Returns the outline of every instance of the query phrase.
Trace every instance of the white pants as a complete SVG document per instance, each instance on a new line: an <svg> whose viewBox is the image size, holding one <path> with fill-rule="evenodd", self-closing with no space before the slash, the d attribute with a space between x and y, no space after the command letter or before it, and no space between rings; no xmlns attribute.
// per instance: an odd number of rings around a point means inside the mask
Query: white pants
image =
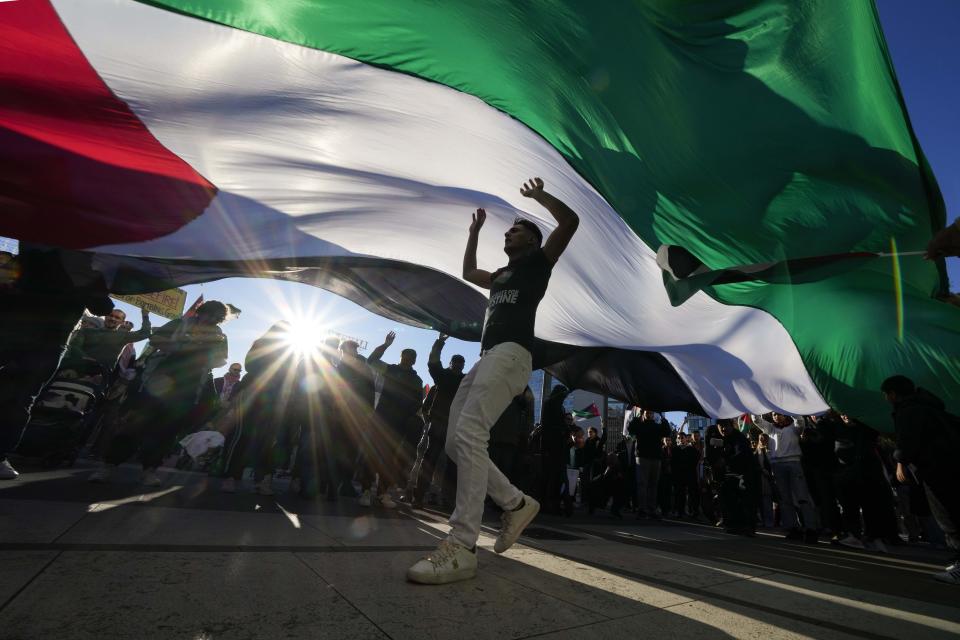
<svg viewBox="0 0 960 640"><path fill-rule="evenodd" d="M446 445L447 454L457 464L457 482L456 507L450 518L451 536L460 544L472 548L478 541L486 494L490 496L497 505L506 510L516 508L524 496L490 460L488 452L489 433L492 427L515 397L524 391L532 372L531 354L517 343L500 343L485 353L464 378L452 403Z"/></svg>

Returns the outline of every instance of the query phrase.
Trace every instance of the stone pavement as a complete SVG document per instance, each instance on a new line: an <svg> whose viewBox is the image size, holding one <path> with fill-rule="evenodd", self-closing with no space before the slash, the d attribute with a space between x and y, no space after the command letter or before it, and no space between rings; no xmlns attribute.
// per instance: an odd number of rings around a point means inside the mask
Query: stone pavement
<svg viewBox="0 0 960 640"><path fill-rule="evenodd" d="M91 485L84 481L89 469L78 468L26 473L19 480L0 484L0 639L185 638L190 640L264 638L457 638L577 638L855 638L904 640L960 637L960 588L932 582L928 574L942 566L946 553L903 547L886 556L819 545L792 544L764 534L753 540L727 536L712 527L687 523L584 518L538 518L522 542L501 557L491 552L493 536L483 536L478 579L438 588L405 583L405 569L434 545L445 530L442 514L428 511L361 509L352 501L310 503L288 496L265 498L246 493L226 495L200 474L169 471L163 487L148 490L137 484L136 470L130 466L113 485ZM497 521L491 513L489 535Z"/></svg>

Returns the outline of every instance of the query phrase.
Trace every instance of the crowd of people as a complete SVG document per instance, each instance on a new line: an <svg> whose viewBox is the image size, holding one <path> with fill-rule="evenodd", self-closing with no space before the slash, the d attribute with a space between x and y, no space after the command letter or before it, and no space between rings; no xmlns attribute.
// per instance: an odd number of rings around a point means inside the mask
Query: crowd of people
<svg viewBox="0 0 960 640"><path fill-rule="evenodd" d="M104 462L89 478L92 482L109 482L117 465L135 457L143 466L143 483L152 487L163 483L156 470L190 433L215 431L224 437L208 441L214 455L194 454L229 494L239 490L245 470L251 469L256 493L272 496L274 477L290 475L289 489L305 499L354 497L360 506L394 508L398 502L453 511L458 473L445 450L451 404L464 377L465 358L458 353L441 362L447 335L438 336L428 356L429 386L415 371L417 352L403 348L395 365L384 360L396 337L392 332L364 359L355 340L328 339L311 355L291 351L289 324L279 321L254 343L242 364L234 361L221 378L210 373L227 360L226 338L219 329L227 307L213 300L200 307L193 318L175 320L153 331L146 313L137 332L118 308L99 320L88 316L71 338L61 370L89 360L110 373L110 388L89 443L90 454ZM540 423L534 421L536 399L529 387L513 399L490 430L488 456L512 483L539 501L545 513L570 516L577 510L622 519L627 512L639 519L680 518L715 524L731 534L754 536L757 529L782 530L787 539L813 543L823 539L839 545L882 552L905 542L960 543L951 516L956 491L946 454L958 445L956 421L937 400L902 377L893 377L884 389L895 408L898 438L887 437L852 418L832 411L821 415L791 416L775 413L718 421L701 432L686 433L652 410L632 408L626 412L622 440L607 449L608 428L581 428L566 407L569 390L557 384L546 399ZM132 342L150 340L142 357L133 359Z"/></svg>
<svg viewBox="0 0 960 640"><path fill-rule="evenodd" d="M219 326L228 315L228 304L208 300L189 315L153 329L145 312L138 331L110 301L96 271L66 252L24 245L13 270L6 259L0 322L0 480L18 477L9 459L30 419L31 407L53 375L83 376L88 366L97 368L102 391L86 446L102 463L89 480L109 482L119 464L136 459L146 486L164 483L157 470L168 456L188 449L189 464L219 478L223 492L238 491L246 469L252 469L256 492L272 496L276 476L290 475L289 489L305 499L355 499L362 507L396 508L398 499L419 508L431 504L451 512L451 536L407 573L410 580L436 584L471 578L476 572L476 544L485 497L503 512L503 527L494 550L506 551L539 511L570 516L577 508L618 518L631 511L638 518L697 518L744 537L779 526L786 538L813 544L824 537L837 544L885 552L890 545L941 537L951 549L960 550L960 496L951 459L960 444L959 420L945 411L943 403L902 375L889 378L881 389L892 407L896 438L887 438L847 415L792 416L776 413L719 420L702 432L678 432L653 410L630 409L621 440L608 450L608 429L581 428L564 406L569 390L557 385L544 401L539 424L534 424L535 398L529 387L534 319L553 267L577 228L577 217L535 179L520 190L551 212L559 225L545 242L537 225L519 217L504 236L509 265L492 273L476 268L477 237L486 217L482 208L473 215L464 262L464 279L491 290L480 360L467 372L462 354L441 362L447 336L439 335L428 355L429 393L415 368L417 351L403 348L395 364L384 360L396 337L392 332L365 359L356 341L332 338L302 358L289 349L290 325L277 321L221 379L211 373L228 362L228 341ZM960 584L960 568L955 561L936 578ZM149 344L137 358L131 344L145 338ZM85 307L97 318L75 327Z"/></svg>

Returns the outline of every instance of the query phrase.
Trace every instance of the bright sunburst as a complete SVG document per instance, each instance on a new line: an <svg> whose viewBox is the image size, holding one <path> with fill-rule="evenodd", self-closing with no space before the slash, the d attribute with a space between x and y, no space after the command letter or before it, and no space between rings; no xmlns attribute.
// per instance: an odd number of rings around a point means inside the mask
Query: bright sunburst
<svg viewBox="0 0 960 640"><path fill-rule="evenodd" d="M294 317L289 319L290 328L286 336L286 340L291 351L298 355L306 357L315 357L323 346L324 334L318 318L302 317Z"/></svg>

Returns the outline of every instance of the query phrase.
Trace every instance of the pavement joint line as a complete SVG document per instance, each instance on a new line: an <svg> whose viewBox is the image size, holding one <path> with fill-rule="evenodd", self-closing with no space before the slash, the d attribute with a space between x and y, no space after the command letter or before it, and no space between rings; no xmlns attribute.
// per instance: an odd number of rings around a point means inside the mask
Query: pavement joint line
<svg viewBox="0 0 960 640"><path fill-rule="evenodd" d="M76 527L79 523L87 518L91 513L88 506L88 511L87 511L68 526L59 534L50 542L55 543Z"/></svg>
<svg viewBox="0 0 960 640"><path fill-rule="evenodd" d="M576 557L561 552L547 551L558 557L590 566L632 579L638 582L697 596L696 600L719 600L738 606L766 613L773 616L790 619L817 627L825 628L870 640L902 640L899 638L858 629L826 620L822 620L790 611L783 610L720 593L714 592L704 588L685 585L661 578L641 574L634 571L612 566L599 562ZM744 578L725 583L744 581ZM711 585L712 588L719 585Z"/></svg>
<svg viewBox="0 0 960 640"><path fill-rule="evenodd" d="M604 619L596 622L601 622L615 619L615 617L605 615L604 613L585 607L582 605L551 593L548 593L536 587L525 584L514 579L497 572L495 571L487 571L487 573L505 581L512 583L525 589L530 590L573 607L601 616ZM545 553L551 553L546 551L537 549ZM566 629L555 630L562 631ZM654 605L646 605L651 607ZM647 603L640 603L645 605Z"/></svg>
<svg viewBox="0 0 960 640"><path fill-rule="evenodd" d="M699 602L699 600L694 599L671 605L668 607L655 607L651 605L651 609L647 611L643 611L619 616L609 617L604 620L596 621L553 630L544 631L514 639L516 640L528 640L534 638L580 629L588 628L595 625L622 620L637 616L653 614L674 606L680 606L692 603Z"/></svg>
<svg viewBox="0 0 960 640"><path fill-rule="evenodd" d="M9 605L23 592L38 578L64 553L60 551L52 558L25 583L0 606L0 614Z"/></svg>
<svg viewBox="0 0 960 640"><path fill-rule="evenodd" d="M943 568L939 564L923 562L918 561L896 556L858 552L854 551L850 552L836 549L832 547L829 548L831 552L838 552L845 556L842 560L853 562L872 564L877 565L877 562L868 562L871 560L884 559L896 564L913 565L917 567L922 567L926 570L931 571L941 570ZM793 549L793 553L800 555L817 555L805 549Z"/></svg>
<svg viewBox="0 0 960 640"><path fill-rule="evenodd" d="M354 603L350 600L332 583L325 579L319 571L301 558L298 552L290 553L311 572L315 575L345 602L350 606L388 639L393 640L393 637L387 632Z"/></svg>
<svg viewBox="0 0 960 640"><path fill-rule="evenodd" d="M758 543L755 548L756 553L765 553L777 556L782 556L782 550L788 550L793 553L809 553L810 546L783 544L778 536L768 536L769 540L753 540ZM836 563L829 563L821 561L805 560L804 561L849 571L858 571L858 567L847 567L838 563L843 560L852 560L857 557L862 563L865 554L836 549L825 545L819 545L820 550L838 553L845 557L838 558ZM596 535L605 540L618 543L649 548L656 548L658 544L633 536L619 536L614 533L601 532L597 531ZM719 557L715 559L758 568L770 571L771 567ZM823 580L823 578L800 573L786 569L781 569L776 572L817 580ZM898 564L906 563L913 564L920 564L915 561L889 556L884 557ZM556 527L562 530L581 532L579 527L569 525ZM887 569L892 570L903 571L904 567L888 566ZM683 553L683 545L678 544L679 552Z"/></svg>
<svg viewBox="0 0 960 640"><path fill-rule="evenodd" d="M839 570L850 571L858 571L862 569L855 567L845 566L837 562L824 562L821 560L814 560L807 558L801 560L806 563L810 563L825 566L832 567ZM765 549L758 549L756 553L777 557L783 557L783 554L778 554L774 551Z"/></svg>
<svg viewBox="0 0 960 640"><path fill-rule="evenodd" d="M69 551L92 552L106 551L129 552L218 553L265 553L269 552L338 553L386 553L390 552L427 551L433 550L434 546L408 545L393 546L379 545L364 546L332 545L221 545L133 543L68 543L53 542L49 543L0 543L0 551L54 551L65 552Z"/></svg>

